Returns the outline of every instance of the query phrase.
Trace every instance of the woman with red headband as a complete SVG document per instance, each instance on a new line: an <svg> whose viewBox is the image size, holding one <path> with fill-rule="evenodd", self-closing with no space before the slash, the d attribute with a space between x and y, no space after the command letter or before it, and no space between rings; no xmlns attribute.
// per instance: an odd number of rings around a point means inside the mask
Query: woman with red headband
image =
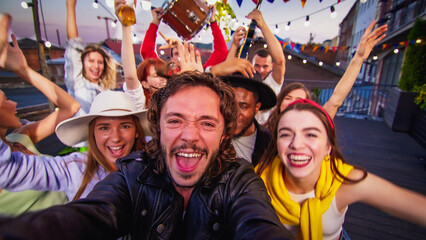
<svg viewBox="0 0 426 240"><path fill-rule="evenodd" d="M321 106L311 100L300 99L291 103L280 114L273 132L273 140L266 150L256 170L264 181L276 211L282 223L299 239L341 239L342 230L345 214L349 205L356 202L362 202L383 210L390 214L426 227L426 208L418 206L426 206L426 196L399 187L359 167L355 167L346 163L337 146L337 142L333 120Z"/></svg>

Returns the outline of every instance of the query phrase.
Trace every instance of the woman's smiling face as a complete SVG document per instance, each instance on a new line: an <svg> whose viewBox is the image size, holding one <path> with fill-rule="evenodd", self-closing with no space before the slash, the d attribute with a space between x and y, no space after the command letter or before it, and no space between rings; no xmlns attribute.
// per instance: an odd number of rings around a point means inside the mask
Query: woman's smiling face
<svg viewBox="0 0 426 240"><path fill-rule="evenodd" d="M329 154L331 149L328 140L326 129L322 122L316 115L309 111L305 110L291 110L282 115L279 121L277 131L277 141L278 155L284 164L286 173L292 178L299 179L311 178L316 180L319 176L321 168L321 164L325 156Z"/></svg>

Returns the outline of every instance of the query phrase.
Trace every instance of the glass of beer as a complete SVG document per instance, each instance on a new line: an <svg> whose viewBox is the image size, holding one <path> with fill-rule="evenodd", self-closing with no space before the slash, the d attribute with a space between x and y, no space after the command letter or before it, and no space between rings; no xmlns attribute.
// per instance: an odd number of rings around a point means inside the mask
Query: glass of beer
<svg viewBox="0 0 426 240"><path fill-rule="evenodd" d="M120 7L119 11L118 12L118 16L120 20L121 23L126 26L130 26L135 24L136 23L135 8L136 4L136 0L126 0L126 4Z"/></svg>

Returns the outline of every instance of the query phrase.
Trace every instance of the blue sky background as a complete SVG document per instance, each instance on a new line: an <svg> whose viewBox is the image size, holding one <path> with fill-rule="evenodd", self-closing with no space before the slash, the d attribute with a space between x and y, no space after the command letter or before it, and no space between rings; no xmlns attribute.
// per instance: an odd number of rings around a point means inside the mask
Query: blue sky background
<svg viewBox="0 0 426 240"><path fill-rule="evenodd" d="M318 0L307 1L303 9L300 0L291 0L285 4L282 0L275 0L273 4L264 0L260 8L266 21L273 30L278 23L280 30L277 35L281 38L289 38L294 42L306 43L309 39L310 32L315 36L314 41L322 43L325 40L330 39L338 35L339 31L339 25L350 9L354 4L356 0L345 0L338 4L336 0L323 0L321 4ZM107 39L105 20L98 20L96 16L107 17L112 17L105 9L100 6L97 10L92 7L93 0L79 0L77 3L77 21L79 33L85 42L98 42ZM64 47L66 41L66 30L65 26L66 16L65 0L40 0L42 5L47 37L54 45L58 45L57 29L59 33L59 40ZM27 37L35 39L32 11L31 9L23 9L20 4L22 0L0 0L0 12L8 12L13 16L11 31L17 35L18 39ZM145 33L152 19L150 11L143 10L138 0L137 13L137 23L132 29L136 36L134 42L142 41ZM240 21L251 22L244 18L251 10L255 8L255 4L250 0L244 0L240 8L235 0L228 0L229 3ZM200 32L201 40L197 38L192 39L197 42L207 43L212 41L211 36L211 31ZM176 36L175 32L162 22L160 29L166 36ZM121 38L120 25L115 28L109 27L111 38ZM335 19L330 18L330 12L329 7L336 3L335 8L338 13ZM42 39L46 39L43 25L42 16L40 13L40 22ZM310 15L310 19L311 25L307 28L303 26L306 15ZM151 0L152 6L161 6L164 0ZM290 20L299 19L292 22L290 31L285 31L284 27ZM310 14L325 8L326 9L315 14L311 15ZM105 0L98 0L106 7ZM109 9L112 14L114 9ZM161 37L157 41L162 42Z"/></svg>

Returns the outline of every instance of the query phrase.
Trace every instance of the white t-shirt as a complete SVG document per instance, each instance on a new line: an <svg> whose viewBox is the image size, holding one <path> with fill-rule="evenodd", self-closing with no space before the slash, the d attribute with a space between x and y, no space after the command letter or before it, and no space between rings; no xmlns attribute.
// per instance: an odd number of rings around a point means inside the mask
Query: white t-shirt
<svg viewBox="0 0 426 240"><path fill-rule="evenodd" d="M272 73L271 73L262 81L266 84L271 87L271 88L275 93L277 95L279 94L282 85L278 84L274 79L273 80ZM259 111L258 112L255 117L259 124L261 125L265 124L268 119L271 112L272 112L273 108L270 108L272 109Z"/></svg>
<svg viewBox="0 0 426 240"><path fill-rule="evenodd" d="M342 226L344 222L345 215L348 208L345 209L343 213L341 213L338 211L335 198L334 197L327 211L322 215L323 240L332 240L339 239L342 230ZM292 200L299 203L300 205L305 201L310 198L315 198L315 193L313 189L311 192L304 194L295 194L288 192ZM297 237L298 226L284 224L285 227L291 232L293 236Z"/></svg>

